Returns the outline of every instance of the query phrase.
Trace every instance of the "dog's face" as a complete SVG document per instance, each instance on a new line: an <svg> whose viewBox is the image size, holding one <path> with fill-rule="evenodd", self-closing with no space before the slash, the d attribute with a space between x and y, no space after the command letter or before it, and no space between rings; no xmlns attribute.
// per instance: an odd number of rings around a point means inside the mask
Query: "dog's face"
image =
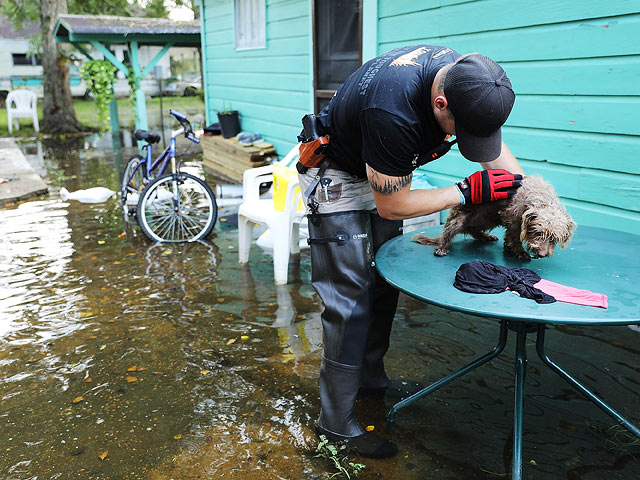
<svg viewBox="0 0 640 480"><path fill-rule="evenodd" d="M524 243L525 248L532 254L534 258L548 257L553 255L555 246L559 245L564 248L574 233L576 225L570 215L563 209L558 209L556 205L555 207L551 208L527 209L522 216L521 234L520 238Z"/></svg>

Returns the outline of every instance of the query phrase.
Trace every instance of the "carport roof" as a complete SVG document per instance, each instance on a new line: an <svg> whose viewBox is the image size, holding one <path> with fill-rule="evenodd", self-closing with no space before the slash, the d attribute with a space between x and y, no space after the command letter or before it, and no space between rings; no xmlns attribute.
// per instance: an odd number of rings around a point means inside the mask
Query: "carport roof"
<svg viewBox="0 0 640 480"><path fill-rule="evenodd" d="M175 21L167 19L155 18L80 15L59 15L53 34L58 43L68 42L73 43L80 43L94 41L100 41L106 43L124 43L136 41L141 45L164 45L170 41L174 42L174 46L200 46L200 24L199 20L191 21Z"/></svg>

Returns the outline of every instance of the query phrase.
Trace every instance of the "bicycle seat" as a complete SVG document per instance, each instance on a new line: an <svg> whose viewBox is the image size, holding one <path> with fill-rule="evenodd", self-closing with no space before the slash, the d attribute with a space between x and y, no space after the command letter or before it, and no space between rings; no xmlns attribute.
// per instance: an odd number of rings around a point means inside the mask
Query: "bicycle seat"
<svg viewBox="0 0 640 480"><path fill-rule="evenodd" d="M150 132L142 130L136 130L133 137L137 140L145 141L150 144L158 143L161 139L160 135Z"/></svg>

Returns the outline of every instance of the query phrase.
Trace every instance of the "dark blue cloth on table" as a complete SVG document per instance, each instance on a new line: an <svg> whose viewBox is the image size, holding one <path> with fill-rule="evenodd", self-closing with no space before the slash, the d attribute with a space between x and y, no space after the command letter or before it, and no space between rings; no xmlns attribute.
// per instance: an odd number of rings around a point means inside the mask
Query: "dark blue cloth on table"
<svg viewBox="0 0 640 480"><path fill-rule="evenodd" d="M535 284L541 280L540 276L532 270L525 268L507 267L482 261L473 261L461 265L455 275L454 287L466 292L487 294L504 292L507 288L516 292L523 297L535 300L539 305L557 302L555 298L534 287Z"/></svg>

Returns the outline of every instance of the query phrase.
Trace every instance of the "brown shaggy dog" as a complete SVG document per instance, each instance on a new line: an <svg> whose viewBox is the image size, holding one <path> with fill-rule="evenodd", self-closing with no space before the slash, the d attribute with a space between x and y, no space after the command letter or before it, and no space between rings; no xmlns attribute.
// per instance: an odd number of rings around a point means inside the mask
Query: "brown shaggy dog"
<svg viewBox="0 0 640 480"><path fill-rule="evenodd" d="M512 198L479 205L460 205L452 208L440 236L433 238L415 234L413 239L419 243L427 245L435 245L434 255L439 256L447 255L454 237L459 234L468 234L478 241L497 241L496 237L487 232L498 226L505 226L504 248L518 258L524 260L530 260L532 254L534 258L551 256L555 246L559 244L563 249L573 235L576 225L561 203L552 185L538 175L524 177L521 186Z"/></svg>

